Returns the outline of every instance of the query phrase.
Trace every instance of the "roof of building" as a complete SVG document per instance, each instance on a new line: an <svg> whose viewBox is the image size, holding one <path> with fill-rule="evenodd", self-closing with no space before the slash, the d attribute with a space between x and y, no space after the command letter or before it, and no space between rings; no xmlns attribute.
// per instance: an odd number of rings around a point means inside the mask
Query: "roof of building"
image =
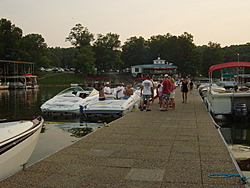
<svg viewBox="0 0 250 188"><path fill-rule="evenodd" d="M135 65L130 67L137 68L152 68L157 69L164 68L162 69L166 68L164 69L169 68L170 69L177 68L177 66L165 64L145 64L141 65Z"/></svg>
<svg viewBox="0 0 250 188"><path fill-rule="evenodd" d="M26 62L18 61L4 60L0 60L0 63L13 63L26 64L35 64L32 62Z"/></svg>

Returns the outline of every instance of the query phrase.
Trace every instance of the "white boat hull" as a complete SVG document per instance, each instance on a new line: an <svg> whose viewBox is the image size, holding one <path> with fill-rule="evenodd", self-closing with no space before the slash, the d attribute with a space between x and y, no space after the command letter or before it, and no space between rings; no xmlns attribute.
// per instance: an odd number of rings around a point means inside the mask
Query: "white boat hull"
<svg viewBox="0 0 250 188"><path fill-rule="evenodd" d="M240 103L243 103L250 107L250 92L238 92L226 93L212 92L208 92L207 95L208 108L210 112L211 112L215 115L226 114L233 114L236 109L236 105Z"/></svg>
<svg viewBox="0 0 250 188"><path fill-rule="evenodd" d="M99 96L98 95L98 91L96 90L91 91L93 92L87 91L79 91L74 94L73 95L74 91L71 91L73 90L69 88L66 90L61 94L60 93L51 99L47 101L40 107L42 112L47 114L48 115L61 115L72 114L79 115L81 114L80 110L80 106L85 106L92 102L93 101L98 100ZM89 92L89 96L83 99L84 98L79 97L80 93L84 93L83 92L87 93ZM69 92L66 91L68 90Z"/></svg>
<svg viewBox="0 0 250 188"><path fill-rule="evenodd" d="M24 127L28 126L28 122L33 124L31 121L27 122L17 122L16 125L8 126L10 125L2 125L5 123L0 123L0 126L6 126L0 128L1 132L1 134L5 134L5 136L0 136L5 140L1 140L0 145L0 180L6 178L23 169L28 161L37 143L41 130L43 122L43 120L41 117L40 122L37 122L37 125L26 130L21 130L23 126ZM16 128L17 130L14 129Z"/></svg>
<svg viewBox="0 0 250 188"><path fill-rule="evenodd" d="M105 115L109 115L109 114L121 116L125 115L130 112L134 110L138 109L138 108L140 101L140 91L138 90L136 90L132 96L126 100L112 100L96 101L91 103L84 108L82 109L82 113L86 115L94 115L98 114Z"/></svg>

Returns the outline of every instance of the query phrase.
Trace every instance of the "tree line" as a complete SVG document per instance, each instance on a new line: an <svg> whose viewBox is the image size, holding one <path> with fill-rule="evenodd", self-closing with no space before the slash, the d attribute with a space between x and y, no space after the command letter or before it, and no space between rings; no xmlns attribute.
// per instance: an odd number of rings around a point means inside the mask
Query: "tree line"
<svg viewBox="0 0 250 188"><path fill-rule="evenodd" d="M118 34L114 33L100 34L95 38L93 33L88 30L88 28L79 23L74 26L64 41L71 43L72 47L67 48L55 47L48 47L42 35L33 33L23 36L22 29L16 26L3 17L0 21L0 60L11 60L35 62L36 68L41 67L73 67L85 77L95 74L101 71L107 72L111 69L116 69L121 70L125 68L140 64L152 64L152 60L156 59L159 55L163 59L178 66L178 71L183 75L188 75L194 77L202 75L207 76L208 69L211 65L238 60L243 61L250 62L250 43L239 45L234 45L223 47L218 43L210 41L207 45L199 46L194 44L193 37L190 33L185 32L179 36L168 34L151 36L149 39L145 39L141 36L136 36L128 38L122 45Z"/></svg>

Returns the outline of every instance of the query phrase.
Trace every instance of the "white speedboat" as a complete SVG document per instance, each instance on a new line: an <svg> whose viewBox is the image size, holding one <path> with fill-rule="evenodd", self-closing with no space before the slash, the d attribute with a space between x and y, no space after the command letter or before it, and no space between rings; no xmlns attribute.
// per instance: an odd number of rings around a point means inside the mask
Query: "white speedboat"
<svg viewBox="0 0 250 188"><path fill-rule="evenodd" d="M1 180L23 169L27 163L37 143L40 133L44 119L40 116L36 117L26 118L21 119L9 120L0 120L0 180Z"/></svg>
<svg viewBox="0 0 250 188"><path fill-rule="evenodd" d="M246 117L249 115L250 103L250 92L248 91L237 89L241 86L234 85L237 88L225 91L212 89L210 88L208 92L207 91L207 96L208 110L214 115L231 115L237 117ZM212 77L212 72L219 69L235 67L235 68L242 67L250 67L250 62L227 62L229 63L224 63L211 66L209 70L210 80L210 87L211 87Z"/></svg>
<svg viewBox="0 0 250 188"><path fill-rule="evenodd" d="M120 117L134 110L138 109L140 102L141 97L140 96L140 90L136 90L136 92L135 90L132 96L131 96L126 100L109 100L97 101L93 102L86 106L81 109L82 113L87 116L92 115L98 115L96 114L105 115L117 115Z"/></svg>
<svg viewBox="0 0 250 188"><path fill-rule="evenodd" d="M92 88L89 90L84 90L80 87L76 86L78 87L71 87L67 89L64 90L52 98L47 101L40 107L42 112L47 114L48 115L64 115L69 114L76 115L80 115L80 106L84 106L88 104L93 101L98 100L99 94L98 96L99 92L96 89Z"/></svg>

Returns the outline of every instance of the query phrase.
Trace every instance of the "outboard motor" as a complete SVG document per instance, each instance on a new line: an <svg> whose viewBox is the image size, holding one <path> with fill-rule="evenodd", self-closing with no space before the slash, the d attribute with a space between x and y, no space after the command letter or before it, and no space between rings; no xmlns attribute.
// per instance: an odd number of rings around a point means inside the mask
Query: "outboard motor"
<svg viewBox="0 0 250 188"><path fill-rule="evenodd" d="M248 113L248 109L246 104L242 103L238 103L235 108L234 115L237 117L247 117Z"/></svg>

